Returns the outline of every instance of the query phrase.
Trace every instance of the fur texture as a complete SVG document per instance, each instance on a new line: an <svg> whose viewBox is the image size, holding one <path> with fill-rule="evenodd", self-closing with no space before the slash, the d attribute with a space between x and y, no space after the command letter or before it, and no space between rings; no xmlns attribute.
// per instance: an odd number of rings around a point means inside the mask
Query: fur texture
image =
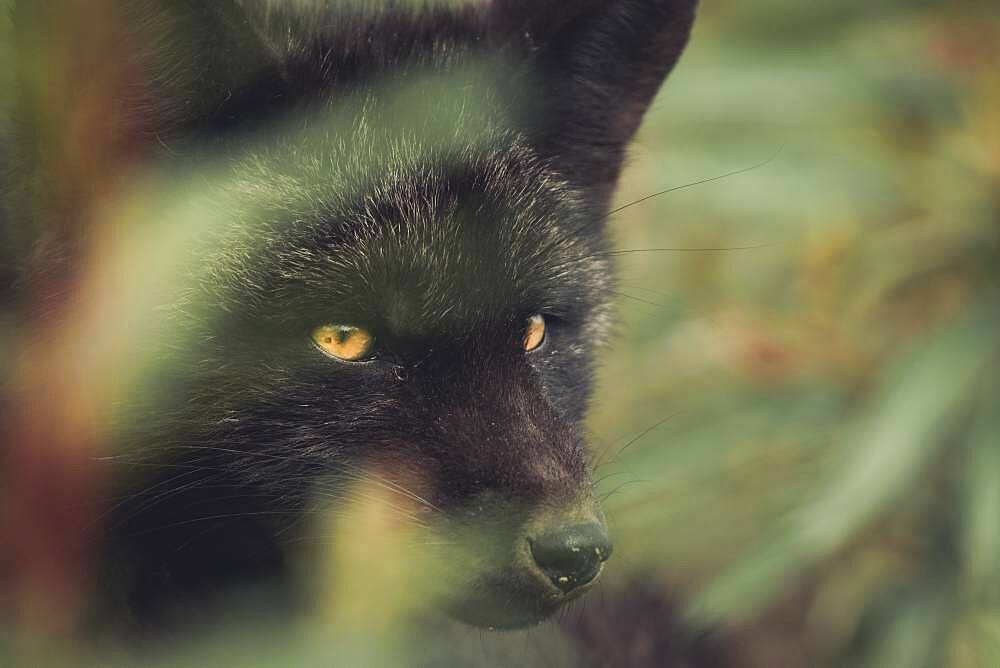
<svg viewBox="0 0 1000 668"><path fill-rule="evenodd" d="M99 584L105 617L154 629L170 616L220 592L262 581L290 593L289 554L283 540L307 512L318 490L338 489L366 466L403 473L448 528L475 527L490 537L475 549L479 573L461 584L451 611L476 625L519 626L540 621L566 601L526 561L525 535L553 517L601 520L590 486L582 424L591 390L594 352L609 336L612 273L603 223L628 145L653 97L687 43L695 0L590 0L574 3L507 0L419 10L399 4L147 1L119 5L141 86L131 86L119 101L134 161L203 175L207 159L215 166L210 185L199 192L208 215L178 294L160 310L163 364L151 392L132 401L117 438L150 472L124 481L123 502L113 505ZM376 355L363 363L340 362L320 354L308 339L312 328L329 323L363 326L376 336ZM538 312L546 316L546 342L529 354L520 346L525 320Z"/></svg>

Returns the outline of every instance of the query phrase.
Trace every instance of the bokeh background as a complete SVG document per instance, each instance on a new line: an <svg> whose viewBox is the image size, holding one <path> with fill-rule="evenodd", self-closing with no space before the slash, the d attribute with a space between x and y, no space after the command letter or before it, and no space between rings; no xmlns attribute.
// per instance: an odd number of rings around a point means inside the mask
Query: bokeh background
<svg viewBox="0 0 1000 668"><path fill-rule="evenodd" d="M1000 529L1000 433L997 429L997 293L1000 175L1000 38L997 6L981 2L768 2L705 2L690 50L648 118L619 197L623 203L661 189L767 162L745 173L674 192L622 211L614 226L620 248L734 248L738 250L630 252L622 255L622 338L608 355L592 423L609 453L635 439L611 466L607 504L625 558L653 568L685 594L692 612L745 631L742 657L753 665L811 665L821 660L884 666L1000 665L996 603Z"/></svg>
<svg viewBox="0 0 1000 668"><path fill-rule="evenodd" d="M321 619L287 635L233 627L161 648L165 664L269 665L396 662L420 653L445 665L572 665L584 654L606 665L663 665L669 652L694 657L676 665L794 666L1000 666L1000 160L1000 8L988 0L906 1L705 1L690 48L646 119L618 195L619 206L669 188L673 191L622 209L611 221L621 272L618 336L603 358L591 424L599 484L617 549L601 588L559 621L528 633L494 635L456 630L437 645L415 640L390 623L334 637ZM23 567L53 542L59 523L29 530L30 512L16 482L23 470L59 470L71 489L90 489L94 478L60 462L101 453L69 448L40 461L14 455L13 435L39 432L15 413L48 385L25 381L26 320L7 288L30 232L15 224L9 201L5 209L0 364L7 378L4 527L0 536L1 605L0 663L130 663L134 655L82 648L50 611L77 604L73 581L45 589L41 608L34 604L32 577L49 584L52 572ZM0 49L0 102L13 108L15 41L8 21ZM2 117L0 147L10 156L10 123ZM91 413L63 416L71 425L92 424Z"/></svg>

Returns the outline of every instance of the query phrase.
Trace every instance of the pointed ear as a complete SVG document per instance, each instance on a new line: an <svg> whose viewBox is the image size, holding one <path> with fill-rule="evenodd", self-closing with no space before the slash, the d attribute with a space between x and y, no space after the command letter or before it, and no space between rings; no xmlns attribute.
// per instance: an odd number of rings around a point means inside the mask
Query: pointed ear
<svg viewBox="0 0 1000 668"><path fill-rule="evenodd" d="M577 0L571 3L560 0L492 0L493 26L525 49L533 73L538 77L540 104L534 102L528 123L540 151L556 160L572 180L597 190L604 206L610 198L622 166L625 151L660 86L678 60L688 40L698 0Z"/></svg>

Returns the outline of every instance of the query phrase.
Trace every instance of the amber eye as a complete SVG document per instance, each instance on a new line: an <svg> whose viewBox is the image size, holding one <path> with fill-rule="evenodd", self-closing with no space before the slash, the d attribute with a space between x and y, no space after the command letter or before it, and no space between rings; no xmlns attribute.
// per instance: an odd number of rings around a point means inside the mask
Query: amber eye
<svg viewBox="0 0 1000 668"><path fill-rule="evenodd" d="M537 349L543 343L545 336L545 322L544 318L541 314L537 314L530 317L528 320L523 341L524 349L529 352Z"/></svg>
<svg viewBox="0 0 1000 668"><path fill-rule="evenodd" d="M357 361L362 360L369 356L373 346L373 337L368 331L354 326L332 325L323 325L312 331L312 340L322 351L331 356L346 361Z"/></svg>

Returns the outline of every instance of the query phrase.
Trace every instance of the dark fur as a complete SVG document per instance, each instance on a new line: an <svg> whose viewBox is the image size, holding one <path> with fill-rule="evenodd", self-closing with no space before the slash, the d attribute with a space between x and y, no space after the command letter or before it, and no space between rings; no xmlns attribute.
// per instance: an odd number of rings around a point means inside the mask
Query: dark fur
<svg viewBox="0 0 1000 668"><path fill-rule="evenodd" d="M164 316L171 364L155 378L156 390L130 408L119 438L150 467L108 519L110 537L98 583L106 610L154 628L173 607L251 583L285 583L290 566L281 533L305 514L318 484L329 485L370 464L412 472L447 522L481 527L490 534L492 570L464 586L466 597L454 609L475 623L517 626L539 620L561 604L520 570L516 545L528 526L571 509L599 517L590 489L582 423L591 389L594 351L608 337L612 275L603 224L629 141L688 38L695 0L589 0L574 3L501 0L453 9L404 9L389 3L363 11L324 6L293 11L273 2L146 1L121 4L145 82L121 101L137 159L183 173L209 154L220 166L205 198L216 215L191 259L191 280ZM318 353L308 341L311 328L327 322L364 325L376 333L380 356L366 364L341 364ZM540 311L550 323L544 348L527 356L519 349L523 322Z"/></svg>

